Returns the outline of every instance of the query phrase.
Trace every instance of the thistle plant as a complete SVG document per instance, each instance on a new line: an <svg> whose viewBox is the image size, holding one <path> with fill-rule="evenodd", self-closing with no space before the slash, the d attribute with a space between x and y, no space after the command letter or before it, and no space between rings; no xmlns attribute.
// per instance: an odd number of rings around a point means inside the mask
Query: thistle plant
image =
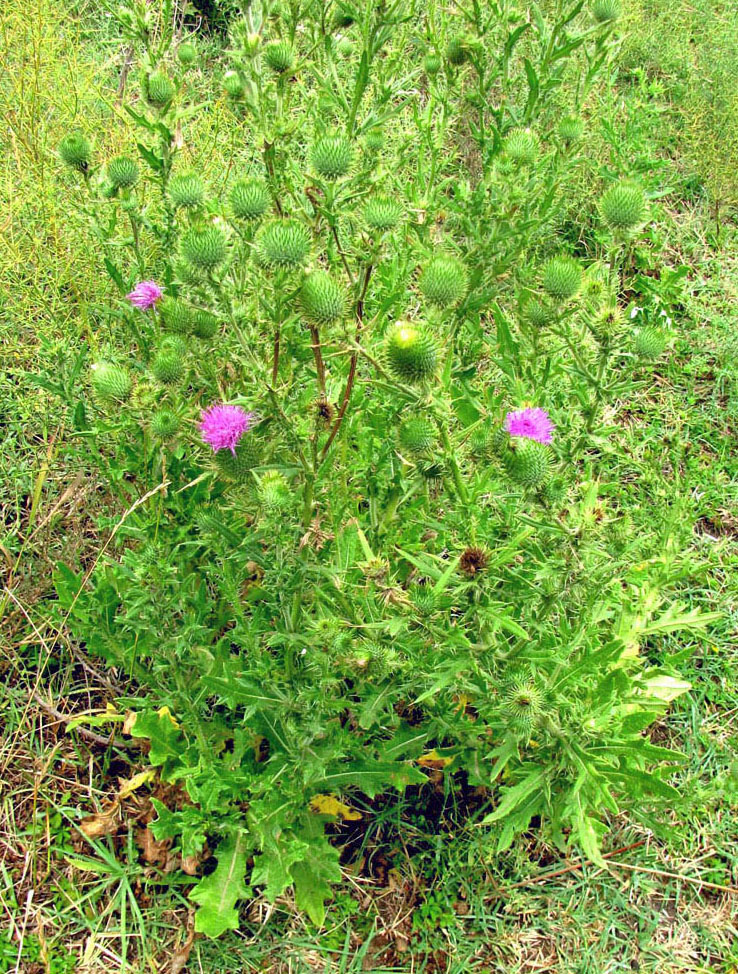
<svg viewBox="0 0 738 974"><path fill-rule="evenodd" d="M587 91L614 51L613 20L603 5L558 4L558 20L502 14L497 5L460 4L459 25L426 23L424 9L396 1L354 5L351 17L328 17L320 4L286 5L263 20L256 4L232 26L229 46L211 81L217 98L227 76L233 127L248 140L218 195L192 160L181 165L178 131L191 118L190 59L176 38L153 37L142 6L124 29L138 41L143 82L129 107L139 149L98 166L84 141L59 147L119 298L111 297L107 355L89 373L89 442L105 470L122 463L125 474L110 479L132 508L129 543L103 560L79 598L59 597L74 634L138 685L132 734L150 742L149 760L165 780L180 781L188 803L172 809L157 801L152 833L195 855L209 845L217 861L192 889L197 930L214 936L238 924L237 903L258 887L271 901L293 886L297 905L319 925L341 872L319 808L321 796L375 795L427 782L421 757L439 746L454 752L454 767L488 797L491 846L501 852L538 820L557 845L575 844L600 863L605 813L673 797L662 766L670 757L641 734L686 684L638 653L642 638L707 621L665 604L678 564L626 584L628 551L611 552L590 513L598 494L604 406L624 399L646 357L661 353L647 322L636 332L622 306L633 247L648 216L644 195L629 179L603 190L598 227L583 226L576 257L557 231ZM556 100L562 63L580 80L564 126ZM142 553L155 542L166 571ZM350 31L351 50L339 51L340 32Z"/></svg>

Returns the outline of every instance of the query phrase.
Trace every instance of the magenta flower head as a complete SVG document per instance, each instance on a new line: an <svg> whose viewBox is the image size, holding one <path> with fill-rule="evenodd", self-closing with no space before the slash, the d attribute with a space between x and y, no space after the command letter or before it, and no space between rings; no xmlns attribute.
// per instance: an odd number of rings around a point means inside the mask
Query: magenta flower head
<svg viewBox="0 0 738 974"><path fill-rule="evenodd" d="M223 404L214 404L202 412L200 426L203 442L211 446L214 452L228 448L235 456L235 449L242 435L254 425L255 417L253 413L247 412L240 406Z"/></svg>
<svg viewBox="0 0 738 974"><path fill-rule="evenodd" d="M544 409L536 407L529 407L521 410L508 412L504 422L504 428L511 436L527 438L545 444L551 444L554 426L548 414Z"/></svg>
<svg viewBox="0 0 738 974"><path fill-rule="evenodd" d="M154 306L163 296L163 289L153 281L144 281L137 284L133 290L126 296L133 306L141 310L147 310Z"/></svg>

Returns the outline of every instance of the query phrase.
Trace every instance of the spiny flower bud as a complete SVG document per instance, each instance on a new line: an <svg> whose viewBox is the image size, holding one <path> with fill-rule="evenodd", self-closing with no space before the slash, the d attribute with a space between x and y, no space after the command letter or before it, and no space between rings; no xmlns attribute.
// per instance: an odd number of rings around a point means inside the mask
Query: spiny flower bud
<svg viewBox="0 0 738 974"><path fill-rule="evenodd" d="M260 476L258 484L258 497L261 504L265 509L273 511L281 510L289 504L291 497L288 482L282 473L271 469Z"/></svg>
<svg viewBox="0 0 738 974"><path fill-rule="evenodd" d="M240 75L237 71L231 70L225 73L223 77L223 86L228 96L235 100L237 100L244 96L245 87L242 79Z"/></svg>
<svg viewBox="0 0 738 974"><path fill-rule="evenodd" d="M174 384L181 380L184 373L184 364L183 359L177 351L172 349L164 348L156 355L152 364L152 372L156 380L163 384Z"/></svg>
<svg viewBox="0 0 738 974"><path fill-rule="evenodd" d="M403 211L400 204L386 196L376 196L368 201L364 210L364 218L368 226L374 229L383 231L395 228L401 219Z"/></svg>
<svg viewBox="0 0 738 974"><path fill-rule="evenodd" d="M369 152L378 152L383 149L386 141L385 133L380 127L374 127L367 132L364 139L364 144Z"/></svg>
<svg viewBox="0 0 738 974"><path fill-rule="evenodd" d="M560 122L558 128L559 137L565 142L572 142L579 141L582 137L584 133L584 123L579 117L573 116L566 116Z"/></svg>
<svg viewBox="0 0 738 974"><path fill-rule="evenodd" d="M547 446L535 440L518 438L513 437L504 455L505 466L509 475L514 482L523 487L530 488L535 488L543 485L549 475L551 463L551 454Z"/></svg>
<svg viewBox="0 0 738 974"><path fill-rule="evenodd" d="M177 280L185 284L196 286L202 283L202 274L200 270L183 259L177 259L174 264L174 272Z"/></svg>
<svg viewBox="0 0 738 974"><path fill-rule="evenodd" d="M522 309L522 316L525 321L534 328L541 329L547 326L551 321L553 317L553 311L549 306L534 298L530 298L524 305Z"/></svg>
<svg viewBox="0 0 738 974"><path fill-rule="evenodd" d="M180 424L178 416L169 409L161 409L154 414L151 421L151 429L154 436L162 440L168 440L178 432Z"/></svg>
<svg viewBox="0 0 738 974"><path fill-rule="evenodd" d="M421 459L416 467L423 479L431 483L437 482L441 480L446 470L443 460L430 458L432 459Z"/></svg>
<svg viewBox="0 0 738 974"><path fill-rule="evenodd" d="M220 449L215 454L215 463L220 473L228 479L243 483L251 479L251 470L258 465L261 457L260 441L253 434L241 436L235 447L235 453L228 449Z"/></svg>
<svg viewBox="0 0 738 974"><path fill-rule="evenodd" d="M588 323L595 336L602 339L609 338L618 333L621 329L624 322L624 313L616 301L612 300L592 309L588 315Z"/></svg>
<svg viewBox="0 0 738 974"><path fill-rule="evenodd" d="M398 440L400 449L412 455L423 455L437 442L437 430L432 421L422 416L410 416L401 423L398 433Z"/></svg>
<svg viewBox="0 0 738 974"><path fill-rule="evenodd" d="M161 343L159 349L160 351L172 353L183 359L187 352L187 344L184 338L180 335L169 335L164 338Z"/></svg>
<svg viewBox="0 0 738 974"><path fill-rule="evenodd" d="M295 219L281 218L268 223L260 230L256 240L256 256L261 266L289 269L299 266L310 251L310 234L305 225Z"/></svg>
<svg viewBox="0 0 738 974"><path fill-rule="evenodd" d="M419 615L426 617L432 614L437 607L438 601L432 585L428 584L415 584L411 591L411 599Z"/></svg>
<svg viewBox="0 0 738 974"><path fill-rule="evenodd" d="M453 66L460 66L464 64L469 60L471 52L471 46L469 40L466 36L457 36L450 39L446 48L446 58Z"/></svg>
<svg viewBox="0 0 738 974"><path fill-rule="evenodd" d="M425 56L423 63L423 68L426 74L430 77L435 77L441 69L441 58L435 53L430 53Z"/></svg>
<svg viewBox="0 0 738 974"><path fill-rule="evenodd" d="M560 508L566 498L567 486L563 479L556 477L552 477L544 483L541 493L544 500L550 507Z"/></svg>
<svg viewBox="0 0 738 974"><path fill-rule="evenodd" d="M455 257L440 255L431 260L422 272L419 282L419 288L428 302L441 308L458 304L465 295L467 287L467 272L462 262Z"/></svg>
<svg viewBox="0 0 738 974"><path fill-rule="evenodd" d="M153 106L162 109L167 107L173 99L176 92L175 86L169 77L162 71L158 70L153 72L145 79L144 90L145 99Z"/></svg>
<svg viewBox="0 0 738 974"><path fill-rule="evenodd" d="M192 318L193 332L199 339L206 340L213 338L217 334L219 326L219 322L217 317L209 311L199 308L193 309Z"/></svg>
<svg viewBox="0 0 738 974"><path fill-rule="evenodd" d="M343 317L345 310L345 295L343 290L325 270L315 270L308 274L303 281L300 293L300 304L305 315L308 319L319 324L327 324Z"/></svg>
<svg viewBox="0 0 738 974"><path fill-rule="evenodd" d="M177 56L180 63L185 67L191 66L197 60L197 51L195 45L189 42L182 42L177 49Z"/></svg>
<svg viewBox="0 0 738 974"><path fill-rule="evenodd" d="M515 128L506 135L503 144L505 153L509 159L522 165L531 165L535 162L539 152L540 145L538 137L530 128Z"/></svg>
<svg viewBox="0 0 738 974"><path fill-rule="evenodd" d="M333 19L333 23L336 28L343 29L349 27L355 22L355 15L350 11L340 7L335 13Z"/></svg>
<svg viewBox="0 0 738 974"><path fill-rule="evenodd" d="M336 51L342 58L346 58L350 57L354 50L354 46L350 38L344 35L343 37L339 38L336 45Z"/></svg>
<svg viewBox="0 0 738 974"><path fill-rule="evenodd" d="M92 151L90 142L85 136L78 132L74 132L64 137L59 145L59 155L64 163L80 172L85 172L88 170Z"/></svg>
<svg viewBox="0 0 738 974"><path fill-rule="evenodd" d="M326 179L334 180L346 175L352 165L353 151L351 144L345 137L338 135L333 136L329 135L319 139L313 144L310 154L310 162L315 172Z"/></svg>
<svg viewBox="0 0 738 974"><path fill-rule="evenodd" d="M471 453L477 457L483 457L487 456L492 446L492 431L489 423L483 423L472 432L469 438L469 446Z"/></svg>
<svg viewBox="0 0 738 974"><path fill-rule="evenodd" d="M490 438L490 446L494 454L503 458L510 444L510 435L502 425L494 429Z"/></svg>
<svg viewBox="0 0 738 974"><path fill-rule="evenodd" d="M615 184L608 189L600 200L600 209L603 217L611 229L616 232L625 232L632 231L642 226L646 219L647 213L646 199L643 190L638 184L628 181L622 181Z"/></svg>
<svg viewBox="0 0 738 974"><path fill-rule="evenodd" d="M164 326L170 332L181 335L189 333L192 328L192 312L190 307L180 300L170 297L166 297L159 303L159 308Z"/></svg>
<svg viewBox="0 0 738 974"><path fill-rule="evenodd" d="M267 44L264 50L264 58L267 65L271 70L278 74L282 74L288 71L293 67L294 59L292 48L286 41L274 40Z"/></svg>
<svg viewBox="0 0 738 974"><path fill-rule="evenodd" d="M664 351L668 342L668 335L663 328L648 325L641 328L636 335L635 340L635 347L637 354L643 358L650 359L658 358Z"/></svg>
<svg viewBox="0 0 738 974"><path fill-rule="evenodd" d="M505 712L521 729L529 730L542 712L544 704L544 698L539 688L531 680L520 680L512 683L506 688L503 707Z"/></svg>
<svg viewBox="0 0 738 974"><path fill-rule="evenodd" d="M595 0L592 9L592 13L595 20L599 23L605 23L616 20L620 15L620 8L617 0Z"/></svg>
<svg viewBox="0 0 738 974"><path fill-rule="evenodd" d="M119 156L109 161L107 168L108 177L112 185L116 188L127 188L135 185L139 177L139 169L136 161L129 157L125 156Z"/></svg>
<svg viewBox="0 0 738 974"><path fill-rule="evenodd" d="M435 341L421 326L399 320L389 329L385 342L385 357L388 368L398 378L411 382L419 382L431 377L435 371L438 360L438 350Z"/></svg>
<svg viewBox="0 0 738 974"><path fill-rule="evenodd" d="M214 224L201 229L193 227L184 234L181 240L181 248L182 256L191 264L204 270L212 270L224 261L227 253L227 241L225 233Z"/></svg>
<svg viewBox="0 0 738 974"><path fill-rule="evenodd" d="M565 256L551 258L544 266L542 274L542 285L545 291L554 298L560 301L565 301L574 297L579 291L582 281L582 269L578 262L572 258Z"/></svg>
<svg viewBox="0 0 738 974"><path fill-rule="evenodd" d="M111 363L101 362L93 365L91 371L91 379L93 390L99 399L110 402L125 402L130 398L132 387L132 380L127 370Z"/></svg>
<svg viewBox="0 0 738 974"><path fill-rule="evenodd" d="M231 213L235 219L256 220L263 216L271 205L271 197L266 183L263 179L253 178L236 182L231 189L229 198Z"/></svg>
<svg viewBox="0 0 738 974"><path fill-rule="evenodd" d="M200 176L193 171L171 177L168 188L170 198L175 207L189 208L197 208L203 204L205 193L204 185Z"/></svg>

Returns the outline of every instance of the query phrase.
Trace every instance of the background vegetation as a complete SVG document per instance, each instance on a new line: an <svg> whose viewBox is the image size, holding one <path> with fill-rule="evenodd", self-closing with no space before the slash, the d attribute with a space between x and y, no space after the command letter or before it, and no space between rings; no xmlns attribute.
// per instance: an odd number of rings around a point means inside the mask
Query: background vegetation
<svg viewBox="0 0 738 974"><path fill-rule="evenodd" d="M146 765L103 745L106 729L69 730L68 716L103 707L112 695L104 674L54 622L52 572L58 560L85 569L93 564L123 510L95 468L83 469L71 445L70 421L48 384L78 381L68 368L76 350L97 350L110 284L69 199L70 185L55 156L60 138L81 118L105 158L129 147L132 125L114 103L125 51L116 27L98 2L11 1L0 10L4 71L0 84L7 145L2 157L2 232L0 333L4 368L0 387L2 620L2 800L0 896L6 931L0 942L0 971L162 970L236 968L279 971L423 970L460 971L735 971L738 828L736 821L736 563L737 513L735 264L738 14L729 3L627 3L617 29L623 44L617 72L598 83L587 103L586 165L570 193L571 218L592 204L592 183L603 167L637 172L660 193L651 234L673 268L687 267L674 345L621 415L621 443L632 464L620 471L629 505L628 542L636 552L665 507L679 498L680 537L687 553L685 595L693 605L721 612L707 639L674 638L671 645L693 687L658 725L657 736L689 755L677 778L680 798L666 816L614 820L608 842L610 870L562 858L535 838L493 858L440 780L411 799L393 799L371 813L371 825L344 823L345 839L361 850L319 932L285 896L274 907L256 899L243 914L241 930L213 943L193 938L186 883L148 833L150 781L120 792ZM216 184L237 153L224 95L189 123L185 156ZM79 818L109 808L114 801L121 823L113 835L84 836ZM217 58L223 38L217 32L202 39L203 56ZM683 443L683 470L670 469L673 442Z"/></svg>

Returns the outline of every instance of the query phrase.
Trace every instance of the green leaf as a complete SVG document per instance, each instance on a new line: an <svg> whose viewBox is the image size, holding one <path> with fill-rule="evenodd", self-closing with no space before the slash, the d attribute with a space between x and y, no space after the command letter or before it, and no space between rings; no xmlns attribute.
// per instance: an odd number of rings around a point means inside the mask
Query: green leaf
<svg viewBox="0 0 738 974"><path fill-rule="evenodd" d="M325 919L325 902L332 897L332 885L341 881L341 873L339 862L339 851L330 845L327 840L321 837L320 841L314 841L309 844L306 858L293 864L291 870L295 893L295 901L298 909L305 911L316 926L321 927Z"/></svg>
<svg viewBox="0 0 738 974"><path fill-rule="evenodd" d="M131 737L148 739L150 743L149 761L152 766L161 766L170 763L178 763L183 749L183 738L178 726L166 709L159 712L143 712L138 714L131 730Z"/></svg>
<svg viewBox="0 0 738 974"><path fill-rule="evenodd" d="M255 858L251 879L253 886L263 886L265 896L271 903L285 891L292 881L291 867L305 858L308 848L308 844L290 833L281 832L276 838L268 837L264 843L260 855Z"/></svg>
<svg viewBox="0 0 738 974"><path fill-rule="evenodd" d="M250 847L243 829L234 831L220 843L217 849L217 866L214 872L202 879L192 891L189 897L200 906L195 916L195 931L214 938L220 936L224 931L238 929L239 923L236 902L249 896L251 891L244 882L247 866L247 857Z"/></svg>
<svg viewBox="0 0 738 974"><path fill-rule="evenodd" d="M600 844L600 838L608 830L599 821L584 813L580 806L576 821L576 836L583 851L588 858L598 865L604 867L606 863L602 855Z"/></svg>
<svg viewBox="0 0 738 974"><path fill-rule="evenodd" d="M497 809L483 820L482 824L488 824L505 818L519 806L528 796L541 787L545 779L545 771L537 770L530 774L515 786L505 789L504 796Z"/></svg>
<svg viewBox="0 0 738 974"><path fill-rule="evenodd" d="M350 768L346 767L327 774L323 780L321 787L325 786L325 790L333 791L350 786L357 787L371 798L391 787L401 791L410 784L424 784L427 780L425 775L417 768L398 762L363 762L357 761Z"/></svg>
<svg viewBox="0 0 738 974"><path fill-rule="evenodd" d="M164 168L164 160L162 159L141 143L137 143L137 147L140 155L153 171L157 172L162 172Z"/></svg>
<svg viewBox="0 0 738 974"><path fill-rule="evenodd" d="M125 295L128 289L119 270L111 260L107 257L105 257L103 263L108 274L115 284L122 295Z"/></svg>

